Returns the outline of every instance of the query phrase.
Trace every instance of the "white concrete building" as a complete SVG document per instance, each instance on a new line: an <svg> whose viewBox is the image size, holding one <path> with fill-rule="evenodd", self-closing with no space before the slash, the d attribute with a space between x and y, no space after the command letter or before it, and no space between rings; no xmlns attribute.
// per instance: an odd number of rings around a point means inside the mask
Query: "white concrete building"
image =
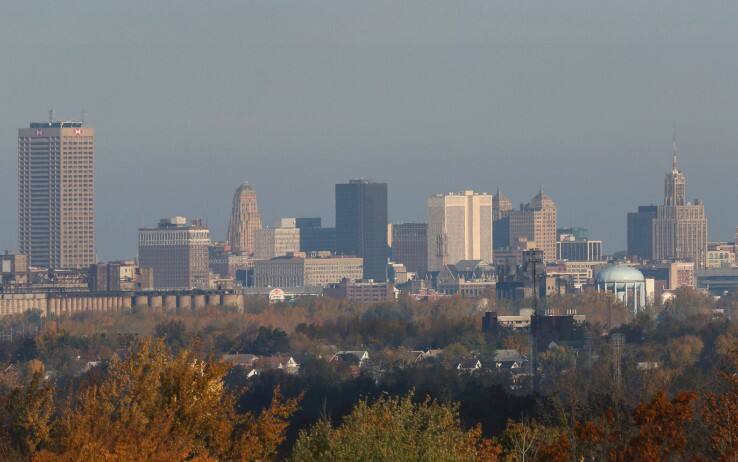
<svg viewBox="0 0 738 462"><path fill-rule="evenodd" d="M294 219L281 219L276 222L274 227L257 230L255 233L255 241L254 258L259 259L269 259L283 256L300 251L300 229L296 227Z"/></svg>
<svg viewBox="0 0 738 462"><path fill-rule="evenodd" d="M477 260L492 261L492 195L467 190L460 193L437 194L429 198L427 203L428 209L428 229L427 234L428 256L428 271L440 271L445 265L454 264L462 260Z"/></svg>

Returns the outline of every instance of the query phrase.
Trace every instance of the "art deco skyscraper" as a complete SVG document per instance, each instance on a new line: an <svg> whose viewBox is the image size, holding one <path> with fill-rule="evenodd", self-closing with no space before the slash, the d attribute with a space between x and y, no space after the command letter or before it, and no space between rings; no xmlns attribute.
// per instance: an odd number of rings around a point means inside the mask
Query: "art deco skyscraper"
<svg viewBox="0 0 738 462"><path fill-rule="evenodd" d="M666 174L664 185L664 204L658 207L656 216L653 221L653 259L658 260L677 260L694 262L696 267L701 268L706 265L707 239L707 219L705 215L704 205L699 199L692 202L686 202L686 179L684 173L677 168L677 149L674 143L672 170Z"/></svg>
<svg viewBox="0 0 738 462"><path fill-rule="evenodd" d="M428 198L428 227L427 234L428 256L428 271L434 272L443 269L444 265L455 264L462 260L483 260L489 263L493 258L492 243L492 196L488 194L481 194L468 190L461 193L438 194Z"/></svg>
<svg viewBox="0 0 738 462"><path fill-rule="evenodd" d="M232 212L228 228L227 239L232 252L240 254L253 255L254 251L255 234L257 230L261 229L262 225L255 190L247 183L243 183L235 192L232 205Z"/></svg>
<svg viewBox="0 0 738 462"><path fill-rule="evenodd" d="M52 116L48 122L32 122L29 128L21 128L18 132L18 235L20 252L30 257L30 265L54 268L83 268L95 262L94 195L94 128L84 127L82 122L54 121Z"/></svg>
<svg viewBox="0 0 738 462"><path fill-rule="evenodd" d="M520 238L525 238L529 241L535 241L535 247L543 251L545 261L552 261L556 260L557 224L557 208L555 202L547 195L541 189L537 195L533 197L529 203L520 206L520 210L510 211L509 220L509 237L511 246Z"/></svg>

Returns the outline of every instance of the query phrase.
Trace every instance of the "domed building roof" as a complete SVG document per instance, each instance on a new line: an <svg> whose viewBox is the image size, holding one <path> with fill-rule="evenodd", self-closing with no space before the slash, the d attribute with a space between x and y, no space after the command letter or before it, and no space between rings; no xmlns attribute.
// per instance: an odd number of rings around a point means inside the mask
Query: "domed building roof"
<svg viewBox="0 0 738 462"><path fill-rule="evenodd" d="M541 188L538 194L532 198L528 205L528 208L536 210L547 208L554 208L556 207L555 203L551 197L545 194Z"/></svg>
<svg viewBox="0 0 738 462"><path fill-rule="evenodd" d="M597 283L612 283L635 282L645 282L644 276L638 269L623 265L610 265L598 272L596 279Z"/></svg>

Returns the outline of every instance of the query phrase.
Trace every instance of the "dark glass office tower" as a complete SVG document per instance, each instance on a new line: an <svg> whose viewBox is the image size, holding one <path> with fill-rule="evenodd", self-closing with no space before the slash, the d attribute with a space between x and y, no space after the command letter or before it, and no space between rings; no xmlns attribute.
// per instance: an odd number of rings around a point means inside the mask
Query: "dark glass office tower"
<svg viewBox="0 0 738 462"><path fill-rule="evenodd" d="M658 207L654 205L648 206L639 206L637 212L632 212L627 214L627 253L629 257L636 256L643 260L653 260L653 222L657 215L657 211Z"/></svg>
<svg viewBox="0 0 738 462"><path fill-rule="evenodd" d="M305 217L301 218L296 218L296 227L300 229L300 250L304 252L311 252L326 251L335 252L335 241L336 233L335 228L324 228L321 224L321 218L317 217Z"/></svg>
<svg viewBox="0 0 738 462"><path fill-rule="evenodd" d="M335 188L336 198L336 250L339 255L354 255L361 256L364 260L364 278L379 281L386 281L388 255L387 236L388 232L387 191L387 184L360 179L352 180L345 184L336 184Z"/></svg>

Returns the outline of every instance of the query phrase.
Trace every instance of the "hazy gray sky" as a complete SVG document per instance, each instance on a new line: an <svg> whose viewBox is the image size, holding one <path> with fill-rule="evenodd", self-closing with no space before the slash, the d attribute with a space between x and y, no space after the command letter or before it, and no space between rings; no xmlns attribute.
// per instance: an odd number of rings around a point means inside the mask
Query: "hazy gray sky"
<svg viewBox="0 0 738 462"><path fill-rule="evenodd" d="M568 1L274 1L8 1L0 2L0 218L0 248L16 248L16 131L32 120L45 120L51 106L59 117L77 118L83 108L96 132L96 198L98 254L103 259L135 256L137 227L174 214L205 217L216 239L223 239L233 190L246 179L255 186L264 217L319 215L333 223L333 184L357 176L389 182L391 221L425 220L425 200L432 193L469 188L493 192L498 184L516 204L528 200L542 184L559 206L560 224L585 226L612 251L625 248L625 213L640 204L661 202L663 177L670 164L672 130L676 127L689 195L706 201L711 239L732 239L738 219L738 2L678 0Z"/></svg>

